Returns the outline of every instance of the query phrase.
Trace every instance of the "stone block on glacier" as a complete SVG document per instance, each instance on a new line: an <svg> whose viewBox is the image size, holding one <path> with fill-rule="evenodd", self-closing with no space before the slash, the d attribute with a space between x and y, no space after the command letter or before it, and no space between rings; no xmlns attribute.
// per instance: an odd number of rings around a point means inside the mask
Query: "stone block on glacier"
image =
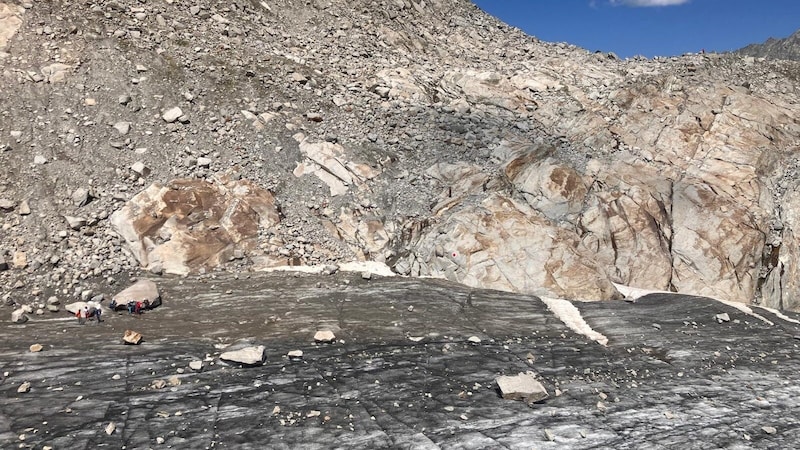
<svg viewBox="0 0 800 450"><path fill-rule="evenodd" d="M499 388L504 399L517 400L522 400L528 403L534 403L546 399L549 395L545 387L538 381L537 381L532 373L520 373L515 376L501 376L496 379Z"/></svg>
<svg viewBox="0 0 800 450"><path fill-rule="evenodd" d="M221 360L231 363L236 363L248 366L253 366L262 364L265 359L265 346L251 346L236 350L225 352L220 355Z"/></svg>

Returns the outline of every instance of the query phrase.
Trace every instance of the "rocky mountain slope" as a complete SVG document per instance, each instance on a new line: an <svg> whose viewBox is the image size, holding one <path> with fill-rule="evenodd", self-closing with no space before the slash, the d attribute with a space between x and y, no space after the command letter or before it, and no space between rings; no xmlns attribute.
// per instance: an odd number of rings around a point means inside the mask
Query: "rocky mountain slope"
<svg viewBox="0 0 800 450"><path fill-rule="evenodd" d="M48 2L3 1L0 5L0 257L2 292L7 302L24 302L57 292L72 295L92 283L111 283L145 270L161 275L256 270L283 265L337 264L355 259L384 262L403 275L444 277L471 286L577 299L620 299L619 285L708 296L787 309L800 308L798 230L800 226L798 64L784 61L757 61L734 55L691 55L667 59L622 61L568 45L543 43L488 16L466 0L302 1L297 0Z"/></svg>
<svg viewBox="0 0 800 450"><path fill-rule="evenodd" d="M751 44L737 51L736 53L756 57L762 57L772 59L776 59L800 61L800 30L790 36L782 39L771 38L760 44Z"/></svg>

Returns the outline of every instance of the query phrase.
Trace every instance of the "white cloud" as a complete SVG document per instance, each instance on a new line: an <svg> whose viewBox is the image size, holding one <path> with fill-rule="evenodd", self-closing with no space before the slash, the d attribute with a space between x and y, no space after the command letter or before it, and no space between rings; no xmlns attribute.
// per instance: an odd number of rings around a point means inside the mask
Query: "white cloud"
<svg viewBox="0 0 800 450"><path fill-rule="evenodd" d="M691 0L610 0L612 5L622 5L634 7L651 7L672 6L686 4Z"/></svg>

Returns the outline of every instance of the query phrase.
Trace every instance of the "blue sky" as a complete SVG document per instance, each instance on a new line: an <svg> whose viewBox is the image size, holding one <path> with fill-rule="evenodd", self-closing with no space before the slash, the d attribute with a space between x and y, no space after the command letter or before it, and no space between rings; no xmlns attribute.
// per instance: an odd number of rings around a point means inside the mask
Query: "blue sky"
<svg viewBox="0 0 800 450"><path fill-rule="evenodd" d="M612 51L624 58L640 54L649 57L679 55L687 52L735 50L751 43L760 43L770 37L783 38L800 29L800 0L472 0L482 9L506 22L544 41L568 42L590 50Z"/></svg>

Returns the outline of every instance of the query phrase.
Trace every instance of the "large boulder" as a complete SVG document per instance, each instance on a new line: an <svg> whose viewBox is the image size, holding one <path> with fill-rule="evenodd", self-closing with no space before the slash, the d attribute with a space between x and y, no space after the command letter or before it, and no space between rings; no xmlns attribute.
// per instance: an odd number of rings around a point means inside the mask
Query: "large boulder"
<svg viewBox="0 0 800 450"><path fill-rule="evenodd" d="M150 309L161 305L162 301L158 288L155 282L146 279L142 279L120 292L113 296L112 300L117 305L115 309L125 309L127 303L131 301L136 302L149 302Z"/></svg>
<svg viewBox="0 0 800 450"><path fill-rule="evenodd" d="M510 110L524 111L526 104L533 102L533 97L527 89L518 89L508 78L505 74L492 71L479 71L471 69L458 69L445 72L438 88L441 93L457 98L465 97L469 102L481 103L499 107Z"/></svg>
<svg viewBox="0 0 800 450"><path fill-rule="evenodd" d="M18 269L24 269L28 266L28 262L27 253L23 251L15 251L12 255L12 264L13 268Z"/></svg>
<svg viewBox="0 0 800 450"><path fill-rule="evenodd" d="M230 260L237 249L246 254L255 247L259 231L275 225L280 221L275 199L270 192L247 180L235 180L224 177L210 181L191 179L176 179L164 185L156 183L134 197L122 209L111 215L111 222L115 230L125 241L127 247L143 267L151 271L181 274L214 268Z"/></svg>
<svg viewBox="0 0 800 450"><path fill-rule="evenodd" d="M243 365L250 366L259 365L263 363L265 359L265 346L259 345L261 346L252 346L226 352L222 353L219 358L222 360L231 363L237 363Z"/></svg>
<svg viewBox="0 0 800 450"><path fill-rule="evenodd" d="M41 67L40 70L46 82L53 83L57 83L65 81L69 73L74 67L70 65L59 63L54 63Z"/></svg>
<svg viewBox="0 0 800 450"><path fill-rule="evenodd" d="M5 3L0 3L0 51L2 51L6 46L8 42L15 34L22 24L22 17L25 10L23 7L18 5Z"/></svg>
<svg viewBox="0 0 800 450"><path fill-rule="evenodd" d="M23 323L27 321L29 316L25 315L29 312L23 308L19 308L15 310L14 310L11 315L11 319L12 323Z"/></svg>
<svg viewBox="0 0 800 450"><path fill-rule="evenodd" d="M65 305L65 310L72 315L76 315L78 311L82 310L85 306L88 308L90 314L93 314L97 310L102 310L102 307L100 303L95 301L80 301L71 303Z"/></svg>
<svg viewBox="0 0 800 450"><path fill-rule="evenodd" d="M533 403L541 401L548 397L548 393L546 389L535 377L532 373L519 373L518 375L512 376L501 376L496 379L497 384L503 398L513 400L522 400L528 403Z"/></svg>
<svg viewBox="0 0 800 450"><path fill-rule="evenodd" d="M377 71L376 76L380 80L380 84L375 90L380 96L398 99L419 101L424 100L429 100L429 95L424 88L419 80L416 80L412 71L405 68L393 68Z"/></svg>

